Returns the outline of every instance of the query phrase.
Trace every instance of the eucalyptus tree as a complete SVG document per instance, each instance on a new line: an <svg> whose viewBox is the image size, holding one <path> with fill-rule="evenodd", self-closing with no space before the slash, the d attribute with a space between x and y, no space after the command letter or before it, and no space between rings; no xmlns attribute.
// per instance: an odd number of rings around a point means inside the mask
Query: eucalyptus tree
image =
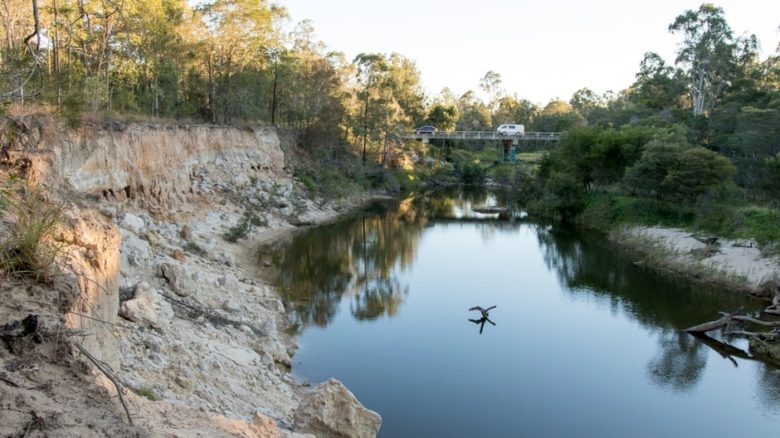
<svg viewBox="0 0 780 438"><path fill-rule="evenodd" d="M385 55L374 53L358 54L353 63L356 70L356 95L359 105L356 128L362 142L362 159L365 166L367 159L367 150L370 145L382 144L386 156L390 134L394 131L406 129L424 120L424 97L420 83L419 73L413 62L398 54Z"/></svg>
<svg viewBox="0 0 780 438"><path fill-rule="evenodd" d="M678 49L676 63L684 68L689 82L689 89L691 100L691 108L694 116L706 115L714 106L731 81L736 68L737 45L734 39L732 31L725 18L723 9L707 3L700 5L699 10L689 10L678 16L669 27L669 32L683 35L683 41Z"/></svg>
<svg viewBox="0 0 780 438"><path fill-rule="evenodd" d="M574 92L569 102L572 108L582 116L587 119L590 113L594 110L605 106L604 98L588 88L584 87Z"/></svg>
<svg viewBox="0 0 780 438"><path fill-rule="evenodd" d="M524 125L530 127L540 110L538 106L526 99L522 99L515 95L501 97L498 102L497 107L492 116L492 125L497 126L509 123L519 123Z"/></svg>
<svg viewBox="0 0 780 438"><path fill-rule="evenodd" d="M464 131L481 131L488 130L492 127L491 112L488 106L478 98L474 91L469 90L459 97L457 110L460 116L457 123L457 130Z"/></svg>
<svg viewBox="0 0 780 438"><path fill-rule="evenodd" d="M683 72L667 64L661 56L653 52L646 52L640 64L640 70L636 75L636 80L630 89L630 99L637 103L656 110L679 107L681 98L686 90L686 86Z"/></svg>
<svg viewBox="0 0 780 438"><path fill-rule="evenodd" d="M274 109L278 102L283 124L296 132L299 144L310 147L315 143L334 144L340 135L340 129L346 117L345 81L349 70L342 54L335 52L327 52L325 44L316 39L313 28L308 20L298 25L292 35L293 45L291 49L281 52L281 59L273 68L273 90L271 98L273 121Z"/></svg>
<svg viewBox="0 0 780 438"><path fill-rule="evenodd" d="M499 103L499 99L504 95L504 91L502 87L502 80L500 74L494 71L490 70L479 81L480 88L487 94L489 100L488 102L488 106L492 115Z"/></svg>
<svg viewBox="0 0 780 438"><path fill-rule="evenodd" d="M458 119L458 109L453 105L449 105L441 103L437 103L431 107L425 120L426 124L434 126L441 130L450 131L455 129Z"/></svg>
<svg viewBox="0 0 780 438"><path fill-rule="evenodd" d="M553 99L540 111L533 124L533 130L544 132L558 132L565 131L571 128L585 124L585 119L573 108L571 104L560 99Z"/></svg>
<svg viewBox="0 0 780 438"><path fill-rule="evenodd" d="M285 10L265 0L215 0L199 6L209 30L207 38L208 47L205 61L208 72L212 121L220 120L226 123L241 114L247 98L252 97L245 95L247 87L239 87L234 82L235 75L260 71L267 66L269 48L281 45L281 35L275 23L286 14ZM252 83L250 79L241 81L241 85Z"/></svg>
<svg viewBox="0 0 780 438"><path fill-rule="evenodd" d="M364 167L367 162L367 151L370 133L375 132L374 128L378 122L376 114L380 112L375 109L386 102L386 91L389 86L388 72L390 68L384 55L375 53L362 53L357 55L353 62L356 68L357 97L361 105L359 120L359 130L362 141L362 160Z"/></svg>
<svg viewBox="0 0 780 438"><path fill-rule="evenodd" d="M0 52L0 100L16 100L24 97L25 86L30 81L37 70L37 66L33 62L33 53L29 51L25 43L26 37L34 27L32 9L27 1L17 0L0 0L0 38L2 38L2 44Z"/></svg>

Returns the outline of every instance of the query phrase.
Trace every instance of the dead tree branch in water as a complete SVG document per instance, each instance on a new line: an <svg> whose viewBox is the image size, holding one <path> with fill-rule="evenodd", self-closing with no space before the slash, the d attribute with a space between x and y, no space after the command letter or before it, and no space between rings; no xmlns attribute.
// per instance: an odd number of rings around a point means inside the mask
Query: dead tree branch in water
<svg viewBox="0 0 780 438"><path fill-rule="evenodd" d="M706 333L714 330L728 328L733 325L746 322L767 327L780 327L780 321L764 321L747 316L742 315L738 315L721 312L719 313L723 316L720 319L704 323L686 329L683 331L690 333Z"/></svg>

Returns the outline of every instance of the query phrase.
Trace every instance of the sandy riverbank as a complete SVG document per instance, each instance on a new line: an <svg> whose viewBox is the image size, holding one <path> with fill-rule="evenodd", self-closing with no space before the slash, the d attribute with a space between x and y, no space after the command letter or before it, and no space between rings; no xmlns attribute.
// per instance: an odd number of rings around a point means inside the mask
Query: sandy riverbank
<svg viewBox="0 0 780 438"><path fill-rule="evenodd" d="M644 256L642 262L656 268L673 272L695 280L727 287L769 299L774 295L774 285L779 284L780 278L780 261L777 256L765 253L756 242L748 240L736 240L705 238L684 230L659 227L631 227L614 232L611 237L616 242Z"/></svg>

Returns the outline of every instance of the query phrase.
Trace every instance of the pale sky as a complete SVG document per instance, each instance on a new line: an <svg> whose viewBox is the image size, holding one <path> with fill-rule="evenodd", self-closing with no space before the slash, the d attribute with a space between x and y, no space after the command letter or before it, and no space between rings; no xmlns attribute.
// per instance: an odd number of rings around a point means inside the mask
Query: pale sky
<svg viewBox="0 0 780 438"><path fill-rule="evenodd" d="M600 94L608 90L618 91L632 84L644 52L655 51L673 64L677 44L682 40L667 31L668 25L685 10L698 8L703 1L673 0L607 0L585 1L559 0L480 0L468 1L420 0L275 0L279 4L286 7L294 24L306 18L312 20L317 36L332 50L344 52L349 60L361 52L399 53L415 61L428 95L438 94L443 87L449 87L458 95L470 89L479 92L479 80L489 69L500 73L506 92L543 104L556 97L568 100L576 89L587 87ZM780 40L780 0L722 0L711 2L724 9L726 18L735 35L755 33L762 46L762 60L774 52Z"/></svg>

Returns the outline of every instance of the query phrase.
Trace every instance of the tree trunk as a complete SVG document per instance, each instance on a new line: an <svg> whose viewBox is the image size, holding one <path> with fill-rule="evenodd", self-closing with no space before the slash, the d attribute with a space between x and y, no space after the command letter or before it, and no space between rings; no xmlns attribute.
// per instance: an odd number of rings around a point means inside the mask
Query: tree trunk
<svg viewBox="0 0 780 438"><path fill-rule="evenodd" d="M56 105L58 109L61 105L61 79L59 57L59 44L60 46L58 27L58 0L53 0L53 5L54 21L53 25L54 29L53 52L54 71L55 81L55 85Z"/></svg>
<svg viewBox="0 0 780 438"><path fill-rule="evenodd" d="M275 127L275 118L277 103L277 92L278 70L278 66L274 65L274 72L273 89L272 93L271 114L271 125Z"/></svg>
<svg viewBox="0 0 780 438"><path fill-rule="evenodd" d="M369 101L368 90L366 90L366 98L364 103L363 120L363 139L362 162L365 168L367 159L366 158L367 139L368 125L368 121L367 117L368 115Z"/></svg>

